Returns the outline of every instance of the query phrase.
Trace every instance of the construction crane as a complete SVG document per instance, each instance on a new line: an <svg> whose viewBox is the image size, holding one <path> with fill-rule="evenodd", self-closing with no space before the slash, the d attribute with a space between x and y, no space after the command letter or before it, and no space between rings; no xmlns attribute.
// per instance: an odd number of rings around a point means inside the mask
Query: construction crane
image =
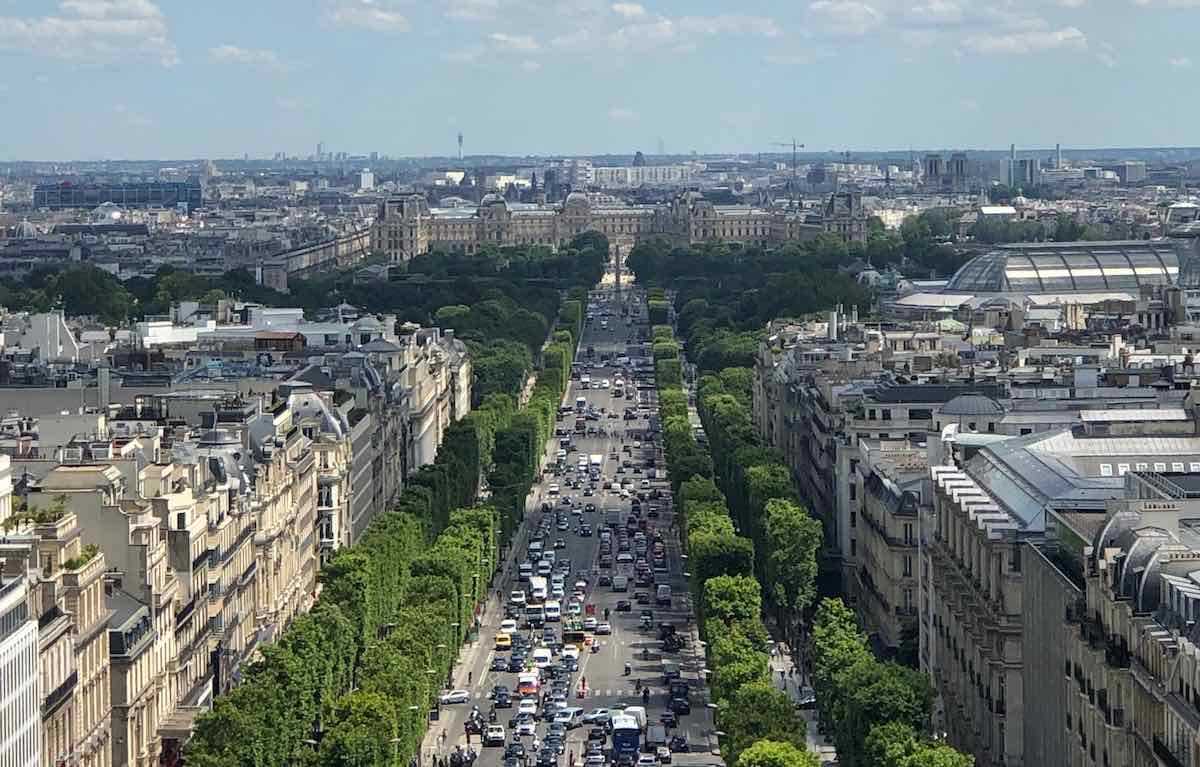
<svg viewBox="0 0 1200 767"><path fill-rule="evenodd" d="M773 146L790 147L792 152L792 181L789 192L789 197L790 203L795 204L795 194L798 187L797 176L797 150L806 148L803 143L798 143L794 137L790 142L772 142Z"/></svg>

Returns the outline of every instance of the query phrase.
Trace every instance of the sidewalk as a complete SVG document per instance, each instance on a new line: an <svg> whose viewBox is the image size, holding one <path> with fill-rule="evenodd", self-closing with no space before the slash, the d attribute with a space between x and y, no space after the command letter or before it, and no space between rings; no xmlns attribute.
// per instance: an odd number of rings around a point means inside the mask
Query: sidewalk
<svg viewBox="0 0 1200 767"><path fill-rule="evenodd" d="M778 640L775 644L777 651L770 659L769 663L772 683L775 687L785 692L798 703L812 695L813 691L802 669L797 668L795 676L790 673L793 668L791 648L784 642ZM807 710L801 710L797 712L806 725L806 740L808 751L818 753L823 765L836 764L837 754L831 738L821 735L817 727L818 711L814 708Z"/></svg>

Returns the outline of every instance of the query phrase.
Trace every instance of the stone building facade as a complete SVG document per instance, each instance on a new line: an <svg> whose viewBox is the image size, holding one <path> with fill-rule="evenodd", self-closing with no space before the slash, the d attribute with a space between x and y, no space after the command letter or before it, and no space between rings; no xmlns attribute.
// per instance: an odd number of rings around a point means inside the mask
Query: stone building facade
<svg viewBox="0 0 1200 767"><path fill-rule="evenodd" d="M474 253L482 248L539 245L557 249L585 231L597 231L607 236L613 247L624 251L643 238L664 237L686 245L720 240L765 245L808 240L828 231L848 241L865 241L868 220L859 193L838 194L815 212L737 205L716 205L697 192L685 192L666 204L613 206L593 206L585 192L571 192L561 205L510 204L496 192L485 195L477 208L434 209L422 195L413 194L391 198L380 204L371 244L375 252L387 254L392 263L402 263L434 249Z"/></svg>

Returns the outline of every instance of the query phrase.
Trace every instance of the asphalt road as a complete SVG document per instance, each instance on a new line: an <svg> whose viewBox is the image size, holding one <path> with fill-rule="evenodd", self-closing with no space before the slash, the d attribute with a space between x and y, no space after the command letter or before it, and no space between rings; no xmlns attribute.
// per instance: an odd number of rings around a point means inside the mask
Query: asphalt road
<svg viewBox="0 0 1200 767"><path fill-rule="evenodd" d="M679 663L685 680L691 683L692 714L684 715L670 735L685 734L692 751L672 755L675 765L711 764L720 760L709 753L715 745L708 692L701 681L703 657L695 632L695 623L669 497L669 485L664 479L651 482L668 496L657 502L663 509L658 519L648 520L664 533L669 573L658 574L656 583L670 583L674 598L670 608L633 604L630 612L616 612L618 599L635 600L631 565L614 564L613 575L628 571L630 578L629 592L620 594L597 584L600 528L607 508L629 513L630 504L611 491L598 490L592 498L564 486L562 477L544 476L528 498L526 516L505 575L493 588L501 589L506 600L511 589L518 587L515 563L524 561L529 533L538 526L541 502L556 500L548 495L549 485L559 483L562 495L597 504L598 512L584 514L581 521L592 525L597 534L587 538L575 534L580 519L573 517L570 531L552 530L547 542L563 537L566 546L556 553L571 560L572 572L566 580L568 588L580 574L586 574L590 583L585 604L594 604L597 620L603 620L605 608L610 609L611 636L596 636L597 652L583 651L577 672L571 675L569 705L591 709L642 705L642 695L635 690L637 679L652 690L647 711L649 723L657 724L668 702L661 665L664 655L655 629L642 630L639 626L641 609L654 609L656 622L669 621L690 639L684 649L667 657ZM494 655L508 653L494 650L494 641L503 612L494 595L484 614L478 643L466 649L455 672L455 688L469 690L470 703L442 706L440 720L434 723L423 756L445 755L466 741L464 726L473 706L477 705L486 719L491 706L488 696L494 685L504 685L514 692L514 708L497 710L497 722L505 725L509 740L508 722L516 713L516 673L489 671ZM626 325L616 301L595 304L612 312L607 330L601 326L601 315L585 325L579 360L587 360L586 349L594 346L597 358L606 351L621 355L640 330L647 331L644 297L636 297L628 289L622 292L639 321ZM572 436L576 450L568 456L568 464L592 453L604 454L603 480L614 479L618 462L609 457L614 446L621 460L631 457L620 449L627 440L611 435L611 430L645 429L647 420L601 419L587 424L609 428L610 436ZM576 378L563 402L573 405L577 396L584 396L592 407L621 412L635 404L636 398L614 399L611 389L582 389ZM566 750L557 763L569 767L571 755L581 764L589 725L569 731ZM471 741L480 752L479 763L482 767L499 767L503 748L482 746L477 735ZM614 367L587 371L593 380L616 377ZM550 466L559 446L556 439L546 446ZM574 412L560 419L558 426L573 429ZM548 724L538 721L538 740L545 737ZM581 683L586 682L587 698L576 697ZM656 405L653 391L648 391L646 405ZM631 475L639 487L645 474ZM632 664L632 675L624 675L625 663ZM533 738L525 737L522 741L528 751ZM658 467L663 468L661 451L657 451ZM439 742L439 733L445 732L445 742Z"/></svg>

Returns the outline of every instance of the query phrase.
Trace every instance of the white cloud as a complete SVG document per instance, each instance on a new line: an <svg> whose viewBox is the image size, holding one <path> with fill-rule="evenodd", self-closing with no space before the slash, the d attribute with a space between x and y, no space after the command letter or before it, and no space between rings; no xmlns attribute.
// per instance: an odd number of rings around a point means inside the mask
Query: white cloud
<svg viewBox="0 0 1200 767"><path fill-rule="evenodd" d="M1066 8L1080 8L1087 5L1088 0L1057 0L1057 5Z"/></svg>
<svg viewBox="0 0 1200 767"><path fill-rule="evenodd" d="M808 6L807 17L817 32L842 37L858 37L866 35L881 26L886 20L885 14L874 7L858 0L817 0Z"/></svg>
<svg viewBox="0 0 1200 767"><path fill-rule="evenodd" d="M498 16L500 8L500 0L449 0L445 5L445 15L450 18L463 21L477 22L494 20Z"/></svg>
<svg viewBox="0 0 1200 767"><path fill-rule="evenodd" d="M1056 30L1046 29L1032 29L1004 34L984 34L970 36L963 41L962 48L966 51L986 55L1022 55L1049 50L1082 50L1088 48L1086 35L1076 27L1070 26Z"/></svg>
<svg viewBox="0 0 1200 767"><path fill-rule="evenodd" d="M952 0L927 0L924 4L911 7L906 14L905 18L907 22L916 26L939 26L960 24L965 16L962 7Z"/></svg>
<svg viewBox="0 0 1200 767"><path fill-rule="evenodd" d="M509 50L529 52L538 50L539 46L535 38L529 35L511 35L501 32L494 32L488 36L492 41L500 47Z"/></svg>
<svg viewBox="0 0 1200 767"><path fill-rule="evenodd" d="M407 18L398 12L378 7L372 2L365 1L361 4L353 5L340 5L327 11L326 18L331 22L337 25L362 27L376 32L387 33L403 32L409 28Z"/></svg>
<svg viewBox="0 0 1200 767"><path fill-rule="evenodd" d="M244 48L229 44L225 44L208 49L208 54L211 59L218 62L239 64L274 73L283 73L291 70L292 66L281 60L274 51L263 49Z"/></svg>
<svg viewBox="0 0 1200 767"><path fill-rule="evenodd" d="M609 109L608 114L609 119L615 121L626 121L634 119L636 116L632 110L626 107L617 106Z"/></svg>
<svg viewBox="0 0 1200 767"><path fill-rule="evenodd" d="M616 30L612 37L613 42L622 47L647 43L656 45L671 41L676 38L677 32L675 23L663 16L654 21L627 25Z"/></svg>
<svg viewBox="0 0 1200 767"><path fill-rule="evenodd" d="M63 0L58 6L56 14L37 17L0 16L0 51L14 51L63 59L105 63L133 58L152 58L168 68L180 62L177 50L169 38L166 18L156 4L147 0Z"/></svg>
<svg viewBox="0 0 1200 767"><path fill-rule="evenodd" d="M1168 59L1168 63L1171 68L1178 71L1190 70L1193 66L1193 62L1191 58L1186 56L1179 56Z"/></svg>
<svg viewBox="0 0 1200 767"><path fill-rule="evenodd" d="M631 19L646 16L646 9L641 5L637 3L627 2L618 2L611 5L611 10L627 19Z"/></svg>
<svg viewBox="0 0 1200 767"><path fill-rule="evenodd" d="M679 20L679 26L684 34L694 34L706 36L731 35L743 35L769 37L778 37L782 33L773 18L736 14L720 14L713 16L694 16L684 17Z"/></svg>

